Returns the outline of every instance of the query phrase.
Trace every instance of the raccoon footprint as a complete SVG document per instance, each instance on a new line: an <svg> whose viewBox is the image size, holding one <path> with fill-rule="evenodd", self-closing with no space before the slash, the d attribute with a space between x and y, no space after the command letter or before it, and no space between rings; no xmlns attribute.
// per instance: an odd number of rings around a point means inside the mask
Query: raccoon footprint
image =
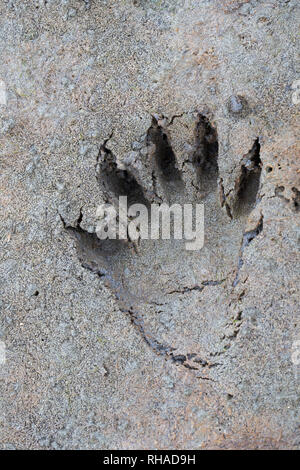
<svg viewBox="0 0 300 470"><path fill-rule="evenodd" d="M253 206L259 183L260 164L258 140L243 162L238 190L237 209L227 207L223 197L220 204L218 193L218 140L217 131L206 116L196 114L193 125L194 142L183 157L178 157L172 147L169 131L172 122L161 116L154 116L152 125L138 143L134 145L135 151L120 164L106 143L101 146L97 166L97 176L101 190L107 202L117 207L119 196L127 196L128 205L142 204L149 209L152 203L204 204L205 218L205 240L203 248L197 251L185 250L185 240L141 238L138 243L130 240L116 239L100 240L96 234L91 235L80 228L72 229L77 241L78 256L83 266L98 274L113 293L122 311L128 314L146 342L155 352L187 368L198 370L204 375L211 367L219 365L211 359L226 347L221 333L227 321L223 306L235 272L235 283L239 282L236 267L242 263L241 241L245 219L241 215L242 211L249 213ZM251 201L247 200L248 186L250 189Z"/></svg>

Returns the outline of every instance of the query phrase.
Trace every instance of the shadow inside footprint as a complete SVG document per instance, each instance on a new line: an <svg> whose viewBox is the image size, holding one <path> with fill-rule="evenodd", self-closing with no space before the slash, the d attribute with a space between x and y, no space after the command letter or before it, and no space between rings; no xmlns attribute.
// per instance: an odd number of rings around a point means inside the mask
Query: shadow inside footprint
<svg viewBox="0 0 300 470"><path fill-rule="evenodd" d="M108 203L113 195L115 199L125 195L128 197L128 204L140 203L148 206L148 201L145 196L142 188L139 184L134 176L126 169L121 169L118 167L115 155L104 145L102 145L98 156L98 169L97 167L98 181Z"/></svg>
<svg viewBox="0 0 300 470"><path fill-rule="evenodd" d="M216 128L214 128L207 117L202 114L198 114L198 116L194 132L195 136L195 148L192 159L197 175L197 185L201 192L205 193L216 188L218 171L218 137Z"/></svg>
<svg viewBox="0 0 300 470"><path fill-rule="evenodd" d="M154 116L152 119L152 124L148 131L147 138L150 158L153 158L155 170L157 173L166 192L171 191L178 191L182 190L184 186L180 171L177 167L177 163L176 158L168 137L166 129L162 127Z"/></svg>
<svg viewBox="0 0 300 470"><path fill-rule="evenodd" d="M236 216L247 215L251 210L255 204L260 184L260 181L262 166L260 155L260 145L258 137L254 143L250 151L243 157L240 176L236 183L236 200L234 210Z"/></svg>

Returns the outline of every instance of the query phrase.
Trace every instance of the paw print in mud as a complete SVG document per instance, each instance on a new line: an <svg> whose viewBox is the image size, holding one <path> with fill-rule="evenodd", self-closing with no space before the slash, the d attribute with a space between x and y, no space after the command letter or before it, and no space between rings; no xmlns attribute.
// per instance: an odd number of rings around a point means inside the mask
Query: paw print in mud
<svg viewBox="0 0 300 470"><path fill-rule="evenodd" d="M78 255L82 266L97 274L111 291L117 301L121 311L128 315L148 345L156 353L180 366L186 367L203 378L209 378L210 368L222 366L221 360L239 331L242 320L240 311L235 318L228 319L226 312L230 292L239 281L239 271L243 263L243 251L262 230L262 218L254 230L244 233L245 221L255 205L260 181L261 164L259 140L255 141L248 154L243 157L239 179L236 183L236 202L231 208L226 200L218 170L218 136L216 127L203 114L193 113L193 145L187 146L183 158L178 158L173 148L169 130L173 121L158 115L153 116L152 125L141 139L133 144L134 150L121 163L108 147L108 140L100 148L96 171L102 194L107 202L117 207L120 196L127 196L128 205L141 204L149 208L153 204L203 204L205 213L204 244L203 249L190 251L185 249L185 240L169 239L141 239L137 241L114 239L100 240L96 234L90 234L78 227L70 229L77 242Z"/></svg>

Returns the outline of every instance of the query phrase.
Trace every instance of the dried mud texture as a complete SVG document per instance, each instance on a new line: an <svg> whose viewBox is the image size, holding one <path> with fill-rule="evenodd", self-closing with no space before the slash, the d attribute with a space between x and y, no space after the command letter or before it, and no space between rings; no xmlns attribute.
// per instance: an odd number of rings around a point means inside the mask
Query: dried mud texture
<svg viewBox="0 0 300 470"><path fill-rule="evenodd" d="M256 449L298 449L300 444L299 412L300 366L295 363L295 341L299 341L299 218L300 188L298 128L299 106L296 101L298 1L121 1L56 0L28 2L11 0L0 4L2 70L0 76L7 88L7 104L0 104L0 339L7 352L0 364L1 392L1 448L8 449ZM96 234L97 207L104 202L116 206L121 195L128 196L129 203L203 203L205 212L205 246L199 251L187 251L183 240L100 241Z"/></svg>

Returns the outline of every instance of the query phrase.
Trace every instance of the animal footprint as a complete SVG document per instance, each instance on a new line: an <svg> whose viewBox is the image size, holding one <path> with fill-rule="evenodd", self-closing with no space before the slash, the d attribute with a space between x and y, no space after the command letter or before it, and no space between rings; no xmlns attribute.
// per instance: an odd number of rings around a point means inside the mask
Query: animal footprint
<svg viewBox="0 0 300 470"><path fill-rule="evenodd" d="M221 364L214 359L224 354L230 345L230 338L234 337L241 320L238 316L231 325L225 313L228 293L239 281L239 270L243 263L243 250L262 229L262 223L256 230L243 234L244 224L255 203L260 179L261 163L259 153L260 147L258 139L242 161L240 176L236 183L236 202L231 208L227 202L218 173L218 131L205 115L191 114L189 118L193 126L193 143L188 145L179 156L173 149L170 135L173 121L156 115L150 128L140 141L133 144L134 150L121 164L105 143L100 148L97 167L97 176L101 190L107 202L117 205L119 196L127 196L128 204L141 203L149 207L151 203L186 204L203 203L205 212L205 245L200 251L189 251L185 249L185 240L148 240L142 239L137 243L127 240L100 240L95 234L91 235L80 228L72 229L77 241L78 256L83 266L99 275L115 296L122 311L128 314L146 342L155 352L189 369L200 371L200 376L206 379L208 370Z"/></svg>

